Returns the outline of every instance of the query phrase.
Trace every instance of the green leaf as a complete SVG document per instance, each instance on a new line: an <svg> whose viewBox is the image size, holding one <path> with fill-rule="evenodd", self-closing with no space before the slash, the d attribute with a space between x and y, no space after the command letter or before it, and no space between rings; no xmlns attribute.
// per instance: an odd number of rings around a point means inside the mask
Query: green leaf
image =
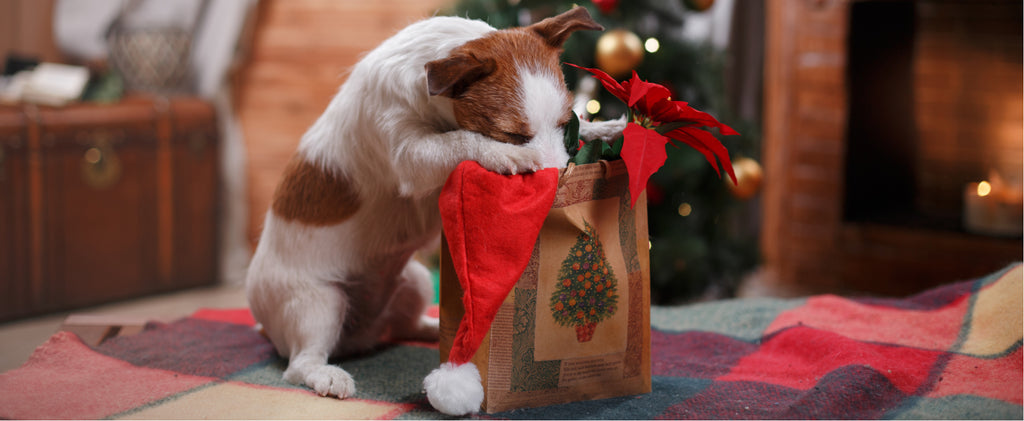
<svg viewBox="0 0 1024 421"><path fill-rule="evenodd" d="M597 162L601 155L602 149L601 145L605 143L599 139L589 141L585 141L577 154L570 160L577 165L582 165Z"/></svg>
<svg viewBox="0 0 1024 421"><path fill-rule="evenodd" d="M601 159L603 160L612 161L623 158L623 143L626 138L621 135L617 137L610 143L605 142L603 146L601 146Z"/></svg>
<svg viewBox="0 0 1024 421"><path fill-rule="evenodd" d="M572 117L566 126L563 142L570 157L576 155L579 149L579 120L575 113L571 113Z"/></svg>

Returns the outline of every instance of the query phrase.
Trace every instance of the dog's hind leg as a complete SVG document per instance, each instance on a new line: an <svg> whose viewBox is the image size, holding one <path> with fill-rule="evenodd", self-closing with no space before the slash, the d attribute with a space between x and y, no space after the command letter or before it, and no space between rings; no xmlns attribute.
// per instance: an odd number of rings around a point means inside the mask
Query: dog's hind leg
<svg viewBox="0 0 1024 421"><path fill-rule="evenodd" d="M414 258L409 260L398 277L399 281L388 309L390 335L395 339L434 341L438 340L438 319L424 314L433 297L432 277L428 269Z"/></svg>
<svg viewBox="0 0 1024 421"><path fill-rule="evenodd" d="M335 396L342 399L351 396L355 393L355 382L349 374L339 367L328 364L328 359L338 342L341 335L348 304L342 295L331 284L311 283L300 290L292 291L294 295L287 306L283 310L287 315L284 321L283 331L289 350L289 364L282 378L293 384L304 384L322 396Z"/></svg>

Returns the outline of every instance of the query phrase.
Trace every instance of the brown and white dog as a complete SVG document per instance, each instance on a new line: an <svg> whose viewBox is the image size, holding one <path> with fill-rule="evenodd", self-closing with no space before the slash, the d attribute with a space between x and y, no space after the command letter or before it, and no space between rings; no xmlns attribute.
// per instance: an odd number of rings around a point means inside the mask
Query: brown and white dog
<svg viewBox="0 0 1024 421"><path fill-rule="evenodd" d="M275 193L247 278L247 294L253 312L280 355L290 359L283 379L295 384L304 384L320 394L345 398L356 392L353 378L340 367L328 364L328 358L366 351L387 339L437 340L438 321L423 314L433 295L429 271L413 258L413 253L436 240L440 231L438 194L447 177L461 161L474 160L491 171L511 174L564 166L569 158L563 147L564 126L571 117L571 98L564 84L559 58L562 44L574 30L602 30L581 7L526 27L498 31L483 22L453 17L433 17L408 26L365 56L357 65L321 117L306 132ZM624 120L601 123L582 123L581 134L586 138L610 138L622 132Z"/></svg>

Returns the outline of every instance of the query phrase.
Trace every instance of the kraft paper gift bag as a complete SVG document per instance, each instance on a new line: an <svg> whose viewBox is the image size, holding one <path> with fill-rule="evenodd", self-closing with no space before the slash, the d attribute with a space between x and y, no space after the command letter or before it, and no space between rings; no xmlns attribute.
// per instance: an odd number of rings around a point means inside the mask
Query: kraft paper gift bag
<svg viewBox="0 0 1024 421"><path fill-rule="evenodd" d="M622 161L601 161L597 163L569 167L559 172L553 204L547 214L524 271L500 306L487 333L472 359L480 373L485 395L482 410L488 412L645 393L651 391L649 267L646 200L643 194L631 208L626 169ZM445 240L442 245L440 303L441 333L440 352L442 361L446 361L465 311L463 293Z"/></svg>

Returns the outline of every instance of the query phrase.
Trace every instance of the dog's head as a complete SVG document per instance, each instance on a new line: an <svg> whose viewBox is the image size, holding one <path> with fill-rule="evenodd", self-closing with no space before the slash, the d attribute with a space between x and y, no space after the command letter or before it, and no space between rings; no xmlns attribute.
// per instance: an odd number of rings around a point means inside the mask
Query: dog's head
<svg viewBox="0 0 1024 421"><path fill-rule="evenodd" d="M577 7L569 11L529 26L496 31L454 49L448 57L430 62L426 66L427 82L430 95L439 95L451 98L455 117L460 128L477 132L502 142L521 144L538 142L562 145L563 128L571 117L572 98L566 88L560 65L562 46L572 32L583 29L602 30L602 26L593 20L585 8Z"/></svg>

